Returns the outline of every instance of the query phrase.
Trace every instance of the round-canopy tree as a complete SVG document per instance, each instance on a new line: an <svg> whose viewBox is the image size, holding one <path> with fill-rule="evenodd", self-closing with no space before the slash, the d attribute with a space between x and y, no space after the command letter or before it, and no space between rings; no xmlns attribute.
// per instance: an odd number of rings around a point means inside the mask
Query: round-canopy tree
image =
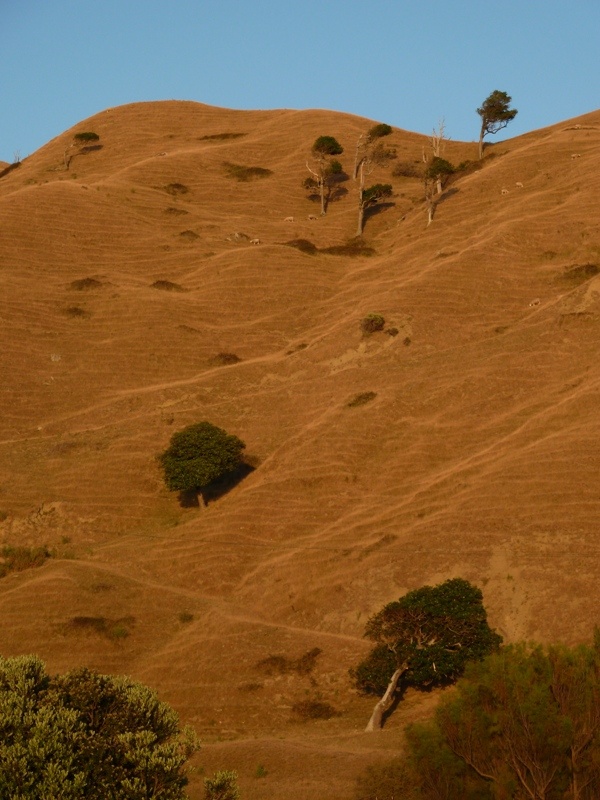
<svg viewBox="0 0 600 800"><path fill-rule="evenodd" d="M421 688L450 683L462 675L467 662L480 659L499 647L502 637L489 628L480 590L462 579L456 577L434 587L426 586L408 593L398 600L390 603L367 621L365 635L377 644L370 653L351 673L357 688L363 692L384 695L375 707L367 731L381 727L383 716L393 703L396 690L401 681L403 687L412 686Z"/></svg>
<svg viewBox="0 0 600 800"><path fill-rule="evenodd" d="M170 490L186 492L200 489L234 471L240 466L245 443L237 437L208 422L204 421L189 426L175 433L171 438L170 445L158 458L164 472L165 483Z"/></svg>

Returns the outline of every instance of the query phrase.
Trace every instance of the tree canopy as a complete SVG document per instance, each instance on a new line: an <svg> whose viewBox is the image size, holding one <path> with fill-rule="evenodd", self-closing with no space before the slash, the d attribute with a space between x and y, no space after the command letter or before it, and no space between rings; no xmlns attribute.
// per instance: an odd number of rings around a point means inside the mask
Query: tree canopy
<svg viewBox="0 0 600 800"><path fill-rule="evenodd" d="M317 138L314 143L312 149L313 153L333 156L336 155L341 155L343 152L343 148L335 137L325 135Z"/></svg>
<svg viewBox="0 0 600 800"><path fill-rule="evenodd" d="M240 466L245 443L239 438L208 422L204 421L189 426L175 433L171 438L170 445L158 458L164 472L165 483L170 490L184 492L199 489L234 471Z"/></svg>
<svg viewBox="0 0 600 800"><path fill-rule="evenodd" d="M391 706L397 685L422 688L454 682L463 672L467 663L472 660L478 660L498 648L502 640L488 625L481 591L463 579L455 578L433 587L427 586L412 591L386 606L367 621L365 635L376 643L370 654L351 672L356 686L360 691L384 696L385 701L382 713Z"/></svg>
<svg viewBox="0 0 600 800"><path fill-rule="evenodd" d="M477 111L481 118L481 125L479 143L479 157L481 158L483 154L483 140L486 135L491 134L495 134L500 130L508 125L516 116L518 111L509 107L512 99L507 93L495 89L486 99L482 105Z"/></svg>
<svg viewBox="0 0 600 800"><path fill-rule="evenodd" d="M161 800L180 800L186 796L184 790L187 781L184 770L185 761L199 747L192 731L181 731L176 713L148 688L127 678L101 675L86 669L78 669L61 676L49 676L42 661L36 655L8 659L0 658L0 797L24 800L47 800L54 797L63 800L128 800L139 797Z"/></svg>

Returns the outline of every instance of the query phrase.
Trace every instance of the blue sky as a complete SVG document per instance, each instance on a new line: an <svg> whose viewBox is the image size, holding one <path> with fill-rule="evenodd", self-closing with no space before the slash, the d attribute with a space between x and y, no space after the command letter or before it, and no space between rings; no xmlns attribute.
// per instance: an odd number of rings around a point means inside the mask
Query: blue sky
<svg viewBox="0 0 600 800"><path fill-rule="evenodd" d="M503 134L511 137L600 108L600 0L501 0L495 3L473 0L181 0L0 0L0 108L0 160L12 161L18 153L22 159L60 133L101 110L131 102L166 99L192 100L233 109L320 108L344 111L428 135L443 117L450 139L477 140L479 119L475 110L494 88L507 92L519 114Z"/></svg>

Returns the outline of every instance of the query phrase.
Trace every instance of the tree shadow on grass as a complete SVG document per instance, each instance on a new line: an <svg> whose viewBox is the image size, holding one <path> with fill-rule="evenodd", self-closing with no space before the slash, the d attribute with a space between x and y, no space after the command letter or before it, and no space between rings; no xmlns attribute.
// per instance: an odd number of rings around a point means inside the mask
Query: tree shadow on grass
<svg viewBox="0 0 600 800"><path fill-rule="evenodd" d="M226 474L217 480L197 489L188 490L180 492L178 497L181 508L195 508L201 505L207 506L211 503L216 501L233 489L255 470L255 466L243 461L236 469Z"/></svg>

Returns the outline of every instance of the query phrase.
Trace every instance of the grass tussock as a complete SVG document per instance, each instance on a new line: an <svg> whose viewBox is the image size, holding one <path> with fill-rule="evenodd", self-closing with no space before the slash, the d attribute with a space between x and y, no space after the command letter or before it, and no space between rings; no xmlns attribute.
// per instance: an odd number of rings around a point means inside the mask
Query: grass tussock
<svg viewBox="0 0 600 800"><path fill-rule="evenodd" d="M273 174L272 171L266 168L258 167L251 167L242 165L234 164L230 162L223 162L223 166L228 176L229 177L241 182L248 182L257 179L266 178Z"/></svg>
<svg viewBox="0 0 600 800"><path fill-rule="evenodd" d="M305 700L294 704L291 709L296 719L302 722L307 722L317 720L327 720L340 715L339 712L332 706L328 703L317 700Z"/></svg>
<svg viewBox="0 0 600 800"><path fill-rule="evenodd" d="M90 633L102 636L112 640L116 640L125 638L130 635L135 619L133 616L127 616L117 619L112 619L101 616L75 616L68 621L64 627L64 632L69 633Z"/></svg>
<svg viewBox="0 0 600 800"><path fill-rule="evenodd" d="M20 572L28 569L42 566L51 554L46 546L29 548L21 546L7 546L0 548L0 577L4 577L11 572Z"/></svg>
<svg viewBox="0 0 600 800"><path fill-rule="evenodd" d="M209 363L213 366L223 366L237 364L242 360L239 356L234 353L228 352L221 352L211 358Z"/></svg>
<svg viewBox="0 0 600 800"><path fill-rule="evenodd" d="M320 648L313 648L298 659L290 659L282 655L272 655L256 663L256 669L268 676L294 674L303 675L307 675L311 673L316 665L316 661L318 657L322 652Z"/></svg>
<svg viewBox="0 0 600 800"><path fill-rule="evenodd" d="M377 392L370 391L357 394L347 403L347 407L350 408L358 407L366 404L372 401L377 397Z"/></svg>
<svg viewBox="0 0 600 800"><path fill-rule="evenodd" d="M72 281L69 288L79 291L91 290L94 289L99 288L103 285L102 282L94 278L88 277L87 278L79 279Z"/></svg>
<svg viewBox="0 0 600 800"><path fill-rule="evenodd" d="M157 280L151 285L151 289L152 288L164 291L177 292L183 292L187 291L185 288L178 284L167 280Z"/></svg>
<svg viewBox="0 0 600 800"><path fill-rule="evenodd" d="M165 191L173 196L178 196L186 194L189 192L189 188L183 184L175 182L168 184L164 187L163 187Z"/></svg>

